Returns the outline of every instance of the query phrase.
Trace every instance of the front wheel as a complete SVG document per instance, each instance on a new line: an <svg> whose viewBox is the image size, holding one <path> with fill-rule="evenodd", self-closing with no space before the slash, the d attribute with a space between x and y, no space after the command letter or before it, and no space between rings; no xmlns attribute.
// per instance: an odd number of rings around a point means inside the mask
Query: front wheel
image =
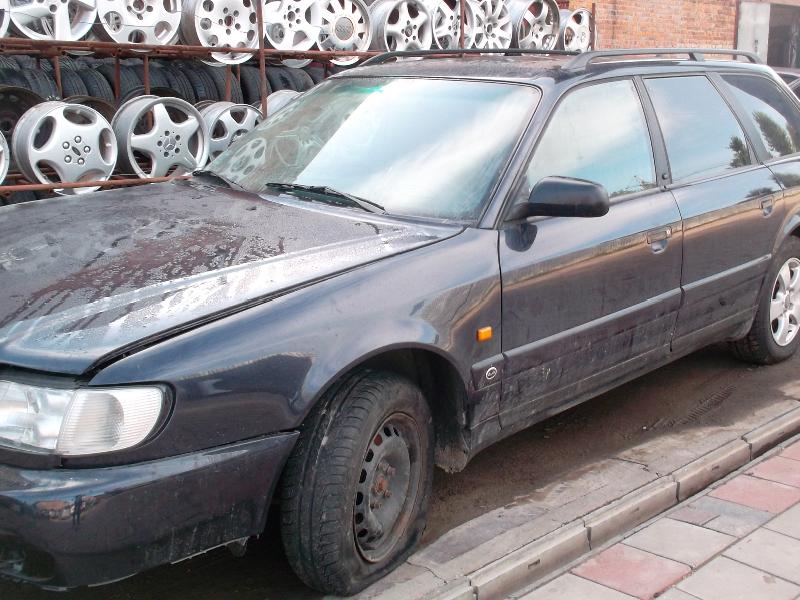
<svg viewBox="0 0 800 600"><path fill-rule="evenodd" d="M356 593L400 564L413 550L423 533L433 474L433 432L430 411L419 388L406 379L391 373L364 371L345 382L311 414L284 471L282 486L282 537L288 560L296 573L307 585L322 592L344 595Z"/></svg>
<svg viewBox="0 0 800 600"><path fill-rule="evenodd" d="M733 352L741 359L759 364L773 364L787 359L794 355L800 342L800 282L800 240L793 237L785 242L776 257L765 281L754 322L747 336L732 343Z"/></svg>

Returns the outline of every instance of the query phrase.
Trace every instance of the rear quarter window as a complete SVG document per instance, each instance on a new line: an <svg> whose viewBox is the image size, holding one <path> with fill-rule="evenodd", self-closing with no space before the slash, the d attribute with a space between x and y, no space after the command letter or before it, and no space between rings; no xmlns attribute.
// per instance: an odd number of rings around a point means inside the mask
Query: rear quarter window
<svg viewBox="0 0 800 600"><path fill-rule="evenodd" d="M721 76L731 89L736 98L751 118L767 150L773 159L800 152L800 114L794 103L783 92L776 83L764 77L754 75L733 74Z"/></svg>

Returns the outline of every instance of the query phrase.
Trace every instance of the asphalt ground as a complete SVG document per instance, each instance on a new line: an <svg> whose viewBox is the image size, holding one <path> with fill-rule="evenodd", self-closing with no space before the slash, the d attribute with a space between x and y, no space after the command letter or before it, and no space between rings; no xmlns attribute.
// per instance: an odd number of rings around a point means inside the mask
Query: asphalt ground
<svg viewBox="0 0 800 600"><path fill-rule="evenodd" d="M498 443L477 456L463 472L449 475L437 470L428 527L422 544L428 544L454 527L494 509L532 499L576 477L599 460L616 457L632 447L654 444L663 436L686 435L688 440L708 426L732 427L773 401L781 388L797 379L800 357L772 367L755 367L736 361L723 346L705 349ZM111 585L64 593L44 592L28 586L0 582L0 599L63 600L121 600L161 598L203 600L232 599L306 599L322 597L304 586L291 572L282 550L276 519L271 515L265 534L250 546L244 558L236 558L223 548L176 564L158 568Z"/></svg>

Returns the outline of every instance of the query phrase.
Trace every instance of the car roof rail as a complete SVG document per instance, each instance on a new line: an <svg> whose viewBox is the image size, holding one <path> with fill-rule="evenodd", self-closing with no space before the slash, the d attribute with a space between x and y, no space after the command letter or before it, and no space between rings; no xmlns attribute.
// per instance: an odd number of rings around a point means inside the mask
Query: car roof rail
<svg viewBox="0 0 800 600"><path fill-rule="evenodd" d="M437 50L397 51L383 53L372 57L365 61L361 66L383 64L393 59L406 58L414 58L435 57L440 56L444 57L470 55L499 55L516 56L520 55L551 56L565 56L578 57L579 53L573 51L557 50L525 49L517 49L513 48L503 49L467 49L453 48L455 49Z"/></svg>
<svg viewBox="0 0 800 600"><path fill-rule="evenodd" d="M683 54L687 55L691 61L704 62L706 54L719 55L727 55L735 57L743 57L753 64L764 64L763 60L756 53L740 50L705 48L644 48L640 49L624 49L591 51L580 54L571 60L564 68L571 71L585 71L591 63L603 58L617 58L643 56L656 56Z"/></svg>

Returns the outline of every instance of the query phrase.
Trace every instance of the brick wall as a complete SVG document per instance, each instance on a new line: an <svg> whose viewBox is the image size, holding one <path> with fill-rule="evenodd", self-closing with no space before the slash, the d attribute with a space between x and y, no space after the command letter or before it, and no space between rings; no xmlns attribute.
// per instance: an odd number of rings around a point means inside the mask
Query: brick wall
<svg viewBox="0 0 800 600"><path fill-rule="evenodd" d="M598 48L657 47L711 47L732 48L734 44L736 9L736 0L597 0ZM576 8L580 6L591 7L591 2L571 1L570 6Z"/></svg>

